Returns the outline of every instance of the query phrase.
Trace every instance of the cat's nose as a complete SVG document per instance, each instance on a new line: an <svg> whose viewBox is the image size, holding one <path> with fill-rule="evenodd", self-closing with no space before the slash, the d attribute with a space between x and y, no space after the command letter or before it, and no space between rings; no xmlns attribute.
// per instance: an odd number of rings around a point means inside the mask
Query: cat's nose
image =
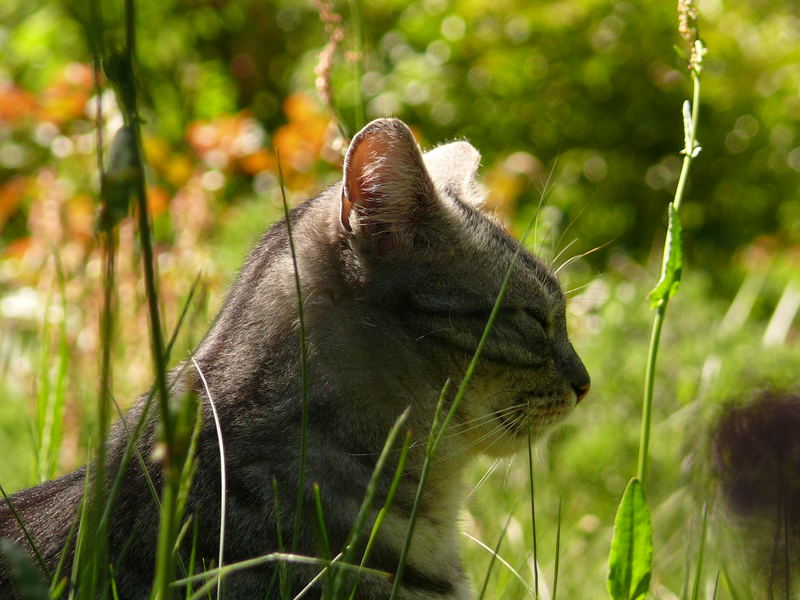
<svg viewBox="0 0 800 600"><path fill-rule="evenodd" d="M572 385L576 395L576 405L582 401L584 397L588 394L590 388L590 384L589 382L577 385Z"/></svg>

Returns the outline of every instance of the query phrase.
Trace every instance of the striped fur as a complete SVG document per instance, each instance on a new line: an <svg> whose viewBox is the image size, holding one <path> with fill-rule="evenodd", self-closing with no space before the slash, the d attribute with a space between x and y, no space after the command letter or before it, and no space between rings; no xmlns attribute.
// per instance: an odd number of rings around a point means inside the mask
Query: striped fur
<svg viewBox="0 0 800 600"><path fill-rule="evenodd" d="M330 542L335 551L344 545L388 431L401 412L411 406L409 424L415 436L393 507L380 533L369 566L395 573L420 475L425 439L442 385L462 378L518 244L479 208L482 193L474 177L481 157L466 141L447 144L422 155L406 125L394 119L381 119L366 126L352 141L345 163L343 181L291 211L308 330L310 398L307 469L298 552L315 556L321 549L310 485L319 483ZM251 252L214 323L194 354L207 380L222 421L228 483L225 558L229 563L278 550L277 530L291 540L298 481L300 424L298 309L285 221L274 225ZM588 388L589 377L567 338L563 294L551 270L526 251L520 255L499 317L472 382L433 463L399 597L406 600L464 600L472 593L459 560L457 519L463 494L462 471L476 454L508 455L525 445L529 428L537 434L571 410ZM121 599L146 599L151 581L158 514L135 462L126 473L122 494L112 513L110 548ZM81 493L83 470L12 496L48 563L54 564L62 550ZM199 524L198 559L208 563L217 558L220 469L216 436L209 410L204 410L196 477L186 510ZM264 598L275 566L269 564L233 574L225 583L227 599ZM363 576L356 597L362 600L387 599L391 583L377 576ZM196 373L180 364L173 372L174 394L191 385L202 398L205 393ZM110 468L117 467L127 436L119 423L112 433ZM5 505L0 506L0 535L23 540ZM299 590L317 573L314 568L293 568L293 589ZM150 457L156 437L152 418L137 446ZM388 489L395 453L379 486L375 505L380 507ZM0 569L0 598L12 597L6 573ZM277 519L272 481L278 484L281 515ZM141 404L125 418L132 424L141 410ZM159 484L158 466L150 465L153 478ZM320 598L319 585L305 597ZM452 403L455 384L445 402Z"/></svg>

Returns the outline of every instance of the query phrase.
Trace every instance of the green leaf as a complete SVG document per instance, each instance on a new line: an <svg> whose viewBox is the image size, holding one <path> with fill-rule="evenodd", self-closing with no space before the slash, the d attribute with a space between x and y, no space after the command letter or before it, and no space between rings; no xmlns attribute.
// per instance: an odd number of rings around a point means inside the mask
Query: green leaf
<svg viewBox="0 0 800 600"><path fill-rule="evenodd" d="M32 558L19 546L13 543L8 539L1 539L0 544L0 561L4 558L20 598L24 600L49 600L48 588L40 572L37 568Z"/></svg>
<svg viewBox="0 0 800 600"><path fill-rule="evenodd" d="M641 484L637 478L632 478L626 488L615 518L614 531L609 558L609 571L607 581L608 590L612 600L635 600L645 596L648 590L651 576L652 546L652 531L649 511Z"/></svg>
<svg viewBox="0 0 800 600"><path fill-rule="evenodd" d="M657 308L671 298L679 287L683 262L682 239L682 229L677 211L673 203L669 203L669 219L661 277L653 290L648 294L653 308Z"/></svg>

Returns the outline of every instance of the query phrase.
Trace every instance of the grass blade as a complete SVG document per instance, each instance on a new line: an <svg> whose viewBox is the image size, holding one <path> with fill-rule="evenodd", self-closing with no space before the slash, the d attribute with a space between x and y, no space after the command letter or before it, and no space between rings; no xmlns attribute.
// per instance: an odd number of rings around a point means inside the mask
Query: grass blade
<svg viewBox="0 0 800 600"><path fill-rule="evenodd" d="M363 25L359 3L359 0L349 0L350 15L355 36L355 46L354 51L357 59L354 61L355 119L355 124L354 131L359 131L365 124L364 97L363 99L362 83L364 71Z"/></svg>
<svg viewBox="0 0 800 600"><path fill-rule="evenodd" d="M306 586L291 600L299 600L319 581L328 574L331 569L342 557L342 553L340 553L331 560L329 565L324 568L306 584ZM328 585L322 597L325 598L330 594L325 593L331 588Z"/></svg>
<svg viewBox="0 0 800 600"><path fill-rule="evenodd" d="M379 511L374 523L360 564L362 567L366 565L367 561L377 539L377 535L387 514L391 507L400 479L403 474L408 451L412 438L412 432L408 430L404 439L394 476L385 500L384 505ZM352 587L349 599L354 600L357 588L360 578L360 572L359 572Z"/></svg>
<svg viewBox="0 0 800 600"><path fill-rule="evenodd" d="M17 523L20 527L26 540L29 544L33 551L41 569L50 577L50 572L30 534L25 525L23 520L16 509L1 484L0 486L0 493L11 511Z"/></svg>
<svg viewBox="0 0 800 600"><path fill-rule="evenodd" d="M277 479L273 476L272 480L275 510L276 532L279 552L284 552L285 546L283 535L280 503L278 485ZM289 599L289 587L288 574L285 562L279 562L276 570L279 579L280 598Z"/></svg>
<svg viewBox="0 0 800 600"><path fill-rule="evenodd" d="M732 580L728 571L727 566L723 563L722 570L722 575L726 584L726 587L731 598L731 600L740 600L740 596L737 592L737 587Z"/></svg>
<svg viewBox="0 0 800 600"><path fill-rule="evenodd" d="M59 557L55 572L51 577L50 590L50 594L51 598L60 598L63 590L68 583L68 578L61 578L61 574L67 557L68 552L66 551L72 543L77 531L79 523L77 514L75 516L68 532Z"/></svg>
<svg viewBox="0 0 800 600"><path fill-rule="evenodd" d="M243 569L247 569L270 562L277 562L321 566L325 568L330 567L333 561L289 553L276 552L226 565L222 568L216 568L172 582L172 587L183 586L193 582L211 579L193 594L189 600L198 600L212 588L215 584L214 578L224 578L232 573ZM377 570L340 562L336 562L337 569L344 569L350 571L367 573L389 579L390 574Z"/></svg>
<svg viewBox="0 0 800 600"><path fill-rule="evenodd" d="M324 515L320 491L319 485L314 483L313 488L318 528L322 546L323 558L330 560L331 558L331 548Z"/></svg>
<svg viewBox="0 0 800 600"><path fill-rule="evenodd" d="M445 397L449 388L450 380L448 379L443 386L434 413L432 426L429 434L425 458L420 476L420 481L416 493L403 546L400 555L391 593L390 600L394 600L399 589L406 562L421 501L422 494L430 466L436 439L435 433L438 426L438 422L443 406Z"/></svg>
<svg viewBox="0 0 800 600"><path fill-rule="evenodd" d="M528 475L530 495L531 518L532 536L532 546L534 566L534 598L539 599L539 593L538 555L537 542L536 519L535 502L534 473L532 449L532 443L531 432L529 428L528 433L528 443L527 447L528 461Z"/></svg>
<svg viewBox="0 0 800 600"><path fill-rule="evenodd" d="M534 594L534 590L521 574L505 559L498 554L496 558L519 582L527 591L532 597ZM463 535L483 549L492 554L493 549L477 538L466 532L462 532Z"/></svg>
<svg viewBox="0 0 800 600"><path fill-rule="evenodd" d="M698 600L702 576L704 560L707 533L708 515L708 502L704 504L702 525L701 530L700 545L697 558L697 563L691 598L693 600Z"/></svg>
<svg viewBox="0 0 800 600"><path fill-rule="evenodd" d="M308 360L303 298L297 258L292 229L291 218L286 197L282 167L279 153L276 148L276 161L278 169L279 183L293 269L296 296L298 307L298 316L301 362L300 366L301 388L301 418L300 461L298 477L298 486L292 542L292 551L296 551L299 541L299 534L302 517L303 498L305 489L305 472L307 453L308 415L308 398L309 394L308 381Z"/></svg>
<svg viewBox="0 0 800 600"><path fill-rule="evenodd" d="M478 597L478 600L483 600L487 590L491 572L493 568L495 561L498 556L499 549L507 531L513 513L513 509L509 514L496 544L494 549L492 550L490 562L486 572L481 591Z"/></svg>
<svg viewBox="0 0 800 600"><path fill-rule="evenodd" d="M556 600L557 595L560 559L561 526L562 522L562 502L559 498L556 535L555 556L552 592L551 600Z"/></svg>
<svg viewBox="0 0 800 600"><path fill-rule="evenodd" d="M395 442L396 437L404 425L410 413L411 408L409 405L397 419L388 434L381 453L376 463L366 489L365 495L358 512L343 552L343 563L350 564L355 556L362 534L367 522L367 518L372 506L373 500L377 490L379 481ZM337 598L344 582L338 569L333 584L333 597Z"/></svg>

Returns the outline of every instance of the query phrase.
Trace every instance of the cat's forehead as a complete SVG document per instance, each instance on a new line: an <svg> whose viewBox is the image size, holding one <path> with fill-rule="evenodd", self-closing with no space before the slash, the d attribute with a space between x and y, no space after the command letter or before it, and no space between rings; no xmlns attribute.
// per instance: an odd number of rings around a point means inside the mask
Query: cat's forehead
<svg viewBox="0 0 800 600"><path fill-rule="evenodd" d="M519 244L492 215L483 209L486 192L476 177L481 158L477 149L464 140L441 145L423 154L423 160L441 201L456 222L466 244L495 255L498 267L502 268L517 251ZM561 287L554 273L541 261L523 248L516 259L520 267L534 278L548 296L559 298L562 294Z"/></svg>
<svg viewBox="0 0 800 600"><path fill-rule="evenodd" d="M467 201L455 190L441 190L440 199L455 222L459 245L463 248L463 255L476 257L473 269L484 270L488 268L489 272L480 274L495 279L503 279L513 260L515 267L515 275L508 293L512 296L536 296L555 305L564 305L564 293L555 274L546 263L535 256L525 248L519 249L520 241L512 237L495 217L472 202Z"/></svg>

